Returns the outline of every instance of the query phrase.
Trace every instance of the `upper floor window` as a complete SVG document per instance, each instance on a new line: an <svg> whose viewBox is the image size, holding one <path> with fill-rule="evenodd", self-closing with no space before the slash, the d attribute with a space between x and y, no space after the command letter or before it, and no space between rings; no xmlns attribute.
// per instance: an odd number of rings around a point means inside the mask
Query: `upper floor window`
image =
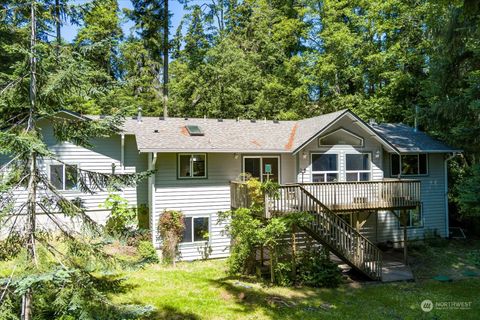
<svg viewBox="0 0 480 320"><path fill-rule="evenodd" d="M207 178L207 169L206 154L180 154L178 157L178 178Z"/></svg>
<svg viewBox="0 0 480 320"><path fill-rule="evenodd" d="M428 167L427 163L428 161L427 154L415 154L403 155L391 154L391 175L396 176L400 174L403 175L424 175L428 174Z"/></svg>
<svg viewBox="0 0 480 320"><path fill-rule="evenodd" d="M251 177L256 178L263 182L264 181L270 180L278 182L279 180L279 160L280 160L278 156L245 156L243 159L243 172L248 173Z"/></svg>
<svg viewBox="0 0 480 320"><path fill-rule="evenodd" d="M339 176L338 163L338 154L311 154L312 168L312 182L327 182L338 181Z"/></svg>
<svg viewBox="0 0 480 320"><path fill-rule="evenodd" d="M55 164L50 166L50 182L56 189L61 190L77 190L78 169L79 168L75 165Z"/></svg>
<svg viewBox="0 0 480 320"><path fill-rule="evenodd" d="M370 153L363 153L361 154L346 154L346 162L345 166L346 172L346 181L370 181L371 169Z"/></svg>

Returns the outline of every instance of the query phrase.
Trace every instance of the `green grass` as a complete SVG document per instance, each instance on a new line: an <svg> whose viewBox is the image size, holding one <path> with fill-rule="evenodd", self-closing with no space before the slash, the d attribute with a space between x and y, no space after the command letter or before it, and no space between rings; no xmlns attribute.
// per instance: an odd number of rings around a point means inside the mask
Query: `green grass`
<svg viewBox="0 0 480 320"><path fill-rule="evenodd" d="M409 261L416 279L430 279L435 276L444 275L454 279L461 279L466 277L465 272L480 275L480 266L479 261L475 261L472 256L476 252L480 252L480 240L439 240L431 242L431 245L412 245L412 249L409 252Z"/></svg>
<svg viewBox="0 0 480 320"><path fill-rule="evenodd" d="M214 260L178 264L176 268L153 265L143 270L128 273L127 285L131 288L128 292L112 296L117 303L151 305L156 308L156 313L148 319L316 319L323 318L346 319L477 319L480 308L478 297L480 290L480 278L443 283L432 280L413 283L346 285L334 289L290 288L270 287L257 283L250 283L228 278L225 272L225 260ZM435 302L472 302L471 310L434 310L426 314L420 308L420 302L427 298Z"/></svg>
<svg viewBox="0 0 480 320"><path fill-rule="evenodd" d="M114 302L122 304L151 305L156 309L148 319L297 319L305 320L316 319L478 319L480 304L478 297L480 290L480 277L470 277L461 276L464 270L478 271L478 261L470 254L480 249L480 241L450 241L431 246L417 246L410 249L412 266L418 282L384 284L370 283L346 284L334 289L291 288L271 287L263 283L227 277L225 260L215 260L178 263L176 268L159 265L148 265L143 269L123 272L126 279L121 289L108 294ZM425 314L420 308L420 303L426 298L435 302L472 302L470 310L435 310ZM0 278L9 276L14 266L12 262L1 262L0 267ZM431 279L438 275L447 275L456 280L451 282L441 282ZM117 255L121 256L121 248L116 248Z"/></svg>

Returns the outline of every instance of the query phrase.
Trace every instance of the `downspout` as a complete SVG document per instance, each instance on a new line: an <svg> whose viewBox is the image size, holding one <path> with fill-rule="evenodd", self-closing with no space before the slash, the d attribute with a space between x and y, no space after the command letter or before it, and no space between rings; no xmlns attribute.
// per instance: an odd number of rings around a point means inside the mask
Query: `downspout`
<svg viewBox="0 0 480 320"><path fill-rule="evenodd" d="M124 174L125 172L125 134L122 133L121 136L121 150L120 165L121 173ZM122 190L122 197L125 197L125 192L123 187Z"/></svg>
<svg viewBox="0 0 480 320"><path fill-rule="evenodd" d="M155 211L155 174L153 174L148 177L148 193L150 222L151 226L150 227L152 235L152 242L155 247L156 245L156 236ZM148 170L151 171L155 170L156 163L157 159L157 153L148 153Z"/></svg>
<svg viewBox="0 0 480 320"><path fill-rule="evenodd" d="M447 157L444 162L444 169L445 189L445 232L447 239L449 236L449 213L448 192L448 161L452 160L454 157L458 155L458 153L454 152Z"/></svg>
<svg viewBox="0 0 480 320"><path fill-rule="evenodd" d="M121 160L120 158L121 164L121 172L124 173L125 173L125 134L121 134Z"/></svg>

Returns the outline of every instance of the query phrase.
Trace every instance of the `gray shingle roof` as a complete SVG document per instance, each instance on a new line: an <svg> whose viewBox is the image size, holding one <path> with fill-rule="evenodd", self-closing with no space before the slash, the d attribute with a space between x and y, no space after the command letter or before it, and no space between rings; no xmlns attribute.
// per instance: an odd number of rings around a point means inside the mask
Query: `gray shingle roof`
<svg viewBox="0 0 480 320"><path fill-rule="evenodd" d="M255 120L257 121L226 119L220 121L216 119L190 118L167 118L163 120L157 117L142 117L142 121L132 118L126 119L122 129L127 134L132 134L136 136L137 146L140 152L189 152L193 151L202 152L284 153L294 152L313 138L337 119L350 112L346 109L335 112L297 121L287 121ZM396 149L400 152L454 152L459 150L452 148L422 132L414 132L413 128L400 124L369 125L387 144L392 151ZM190 136L185 125L198 125L205 134L202 136ZM96 120L99 116L86 116Z"/></svg>
<svg viewBox="0 0 480 320"><path fill-rule="evenodd" d="M460 152L461 150L453 148L435 139L423 132L419 131L415 132L413 128L403 124L379 124L371 126L389 141L401 152L426 152L435 153L456 152Z"/></svg>
<svg viewBox="0 0 480 320"><path fill-rule="evenodd" d="M168 118L161 120L156 117L142 117L141 123L133 118L126 119L123 128L124 132L135 135L140 152L163 151L195 151L222 152L291 152L307 140L327 126L346 110L336 112L298 121L271 121L257 120L253 122L249 120L241 120L225 119L221 121L214 119L192 118L187 119L181 118ZM204 131L204 136L190 136L185 127L187 125L197 125Z"/></svg>

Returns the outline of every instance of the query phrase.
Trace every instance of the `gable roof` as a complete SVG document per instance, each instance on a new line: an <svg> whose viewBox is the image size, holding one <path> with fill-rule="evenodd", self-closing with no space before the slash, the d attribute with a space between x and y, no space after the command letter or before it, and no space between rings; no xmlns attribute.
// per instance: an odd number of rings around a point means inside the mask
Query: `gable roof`
<svg viewBox="0 0 480 320"><path fill-rule="evenodd" d="M438 153L461 152L463 151L461 150L453 148L440 141L435 139L423 132L414 130L413 128L403 124L377 124L372 126L378 133L385 137L402 153L414 153L419 152Z"/></svg>
<svg viewBox="0 0 480 320"><path fill-rule="evenodd" d="M404 125L397 125L389 124L372 126L363 121L356 114L347 109L297 121L248 120L193 118L173 118L143 117L139 122L136 117L126 118L122 129L125 134L131 134L136 136L137 145L139 152L210 152L269 153L297 153L306 145L326 132L339 120L346 116L361 127L373 138L380 142L387 151L396 153L409 152L451 152L460 151L451 148L421 132L414 133L412 128ZM204 135L190 135L187 126L199 126ZM86 116L91 119L97 119L99 116Z"/></svg>

